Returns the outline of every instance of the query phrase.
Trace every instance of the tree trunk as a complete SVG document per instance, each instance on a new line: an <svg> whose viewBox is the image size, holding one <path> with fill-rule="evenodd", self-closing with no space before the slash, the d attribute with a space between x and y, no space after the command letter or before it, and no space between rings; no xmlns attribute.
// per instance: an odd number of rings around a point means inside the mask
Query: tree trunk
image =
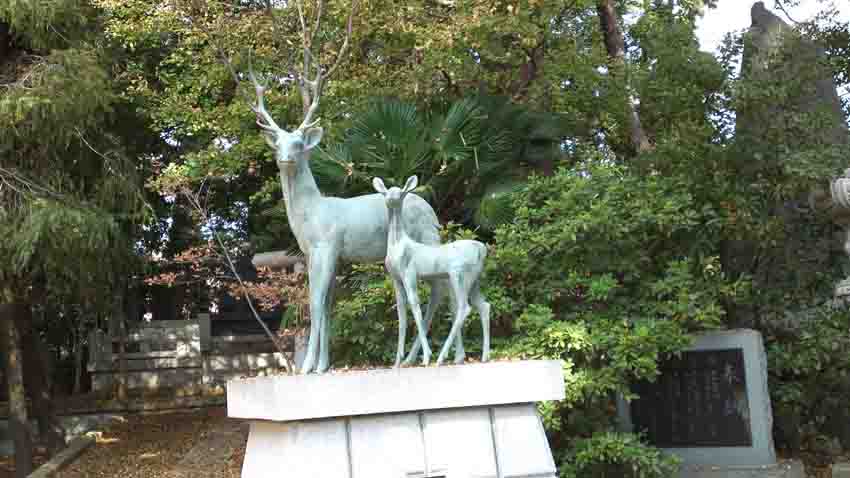
<svg viewBox="0 0 850 478"><path fill-rule="evenodd" d="M42 345L36 329L33 325L31 309L26 307L15 318L16 325L20 335L24 361L24 369L28 379L27 383L29 394L32 398L33 412L37 421L40 439L47 445L50 455L52 455L65 447L64 434L58 428L53 408L50 383L46 365L41 351Z"/></svg>
<svg viewBox="0 0 850 478"><path fill-rule="evenodd" d="M74 338L74 343L73 347L74 353L74 381L72 395L78 395L82 393L81 386L84 365L83 342L84 336L82 322L75 328Z"/></svg>
<svg viewBox="0 0 850 478"><path fill-rule="evenodd" d="M609 73L614 79L625 74L625 47L624 38L619 26L618 17L614 5L614 0L597 0L597 8L602 32L609 60ZM638 111L626 80L626 117L629 128L630 143L635 153L640 154L650 150L651 146L641 123Z"/></svg>
<svg viewBox="0 0 850 478"><path fill-rule="evenodd" d="M116 398L122 401L126 401L128 397L127 377L128 369L126 354L127 335L126 322L124 319L124 310L121 304L121 296L116 295L112 312L110 316L111 325L110 340L109 347L112 347L111 338L111 333L117 333L119 338L118 345L118 352L119 370L118 379L115 385Z"/></svg>
<svg viewBox="0 0 850 478"><path fill-rule="evenodd" d="M12 38L10 28L8 24L4 22L0 22L0 65L3 65L9 59L10 53L12 49Z"/></svg>
<svg viewBox="0 0 850 478"><path fill-rule="evenodd" d="M21 337L17 327L15 317L27 310L28 305L12 304L0 304L0 347L5 358L5 369L8 388L9 410L9 425L14 444L15 456L15 478L25 478L33 471L33 442L28 418L26 396L23 380L23 356L21 346Z"/></svg>

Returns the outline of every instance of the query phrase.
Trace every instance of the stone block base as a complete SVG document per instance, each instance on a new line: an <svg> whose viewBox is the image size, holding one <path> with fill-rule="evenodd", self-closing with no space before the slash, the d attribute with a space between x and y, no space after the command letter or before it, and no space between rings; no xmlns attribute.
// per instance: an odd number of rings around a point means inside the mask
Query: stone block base
<svg viewBox="0 0 850 478"><path fill-rule="evenodd" d="M252 421L242 471L242 478L279 478L284 475L302 478L518 478L522 477L557 478L556 467L541 423L533 404L487 407L363 416L284 423L261 421Z"/></svg>
<svg viewBox="0 0 850 478"><path fill-rule="evenodd" d="M850 463L837 463L832 466L832 478L850 478Z"/></svg>
<svg viewBox="0 0 850 478"><path fill-rule="evenodd" d="M341 372L322 375L260 377L228 381L228 416L250 420L250 431L242 471L243 478L558 478L557 470L535 404L540 401L564 399L562 364L558 361L520 361L453 366Z"/></svg>
<svg viewBox="0 0 850 478"><path fill-rule="evenodd" d="M803 464L798 461L787 461L772 465L750 466L689 466L683 467L677 478L806 478Z"/></svg>

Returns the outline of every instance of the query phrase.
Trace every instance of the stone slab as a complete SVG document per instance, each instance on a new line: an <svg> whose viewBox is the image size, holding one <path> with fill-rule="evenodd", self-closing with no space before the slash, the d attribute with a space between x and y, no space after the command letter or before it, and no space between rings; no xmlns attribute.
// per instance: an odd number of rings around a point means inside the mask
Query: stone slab
<svg viewBox="0 0 850 478"><path fill-rule="evenodd" d="M850 463L837 463L832 465L832 478L850 478Z"/></svg>
<svg viewBox="0 0 850 478"><path fill-rule="evenodd" d="M87 449L97 441L93 436L82 436L71 441L66 448L58 453L47 462L28 475L28 478L48 478L53 476L61 469L70 463L82 454Z"/></svg>
<svg viewBox="0 0 850 478"><path fill-rule="evenodd" d="M279 478L284 475L302 478L416 478L435 477L458 478L557 478L557 471L534 403L483 407L286 422L252 421L242 472L242 478Z"/></svg>
<svg viewBox="0 0 850 478"><path fill-rule="evenodd" d="M729 466L751 467L756 466L771 466L777 463L772 434L773 418L767 379L767 360L761 334L750 328L706 333L696 337L694 344L686 351L701 351L739 349L743 351L746 387L746 398L752 446L665 448L666 452L674 454L681 458L684 465ZM630 406L619 399L618 412L621 427L626 431L635 431L631 421Z"/></svg>
<svg viewBox="0 0 850 478"><path fill-rule="evenodd" d="M725 467L713 466L693 466L683 467L680 471L677 478L806 478L804 467L802 463L798 461L788 461L772 465L758 466L729 466ZM837 478L834 474L832 478Z"/></svg>
<svg viewBox="0 0 850 478"><path fill-rule="evenodd" d="M533 361L495 362L454 366L407 368L341 372L321 375L283 375L231 380L227 383L228 417L280 422L339 417L523 403L563 399L565 395L561 361Z"/></svg>

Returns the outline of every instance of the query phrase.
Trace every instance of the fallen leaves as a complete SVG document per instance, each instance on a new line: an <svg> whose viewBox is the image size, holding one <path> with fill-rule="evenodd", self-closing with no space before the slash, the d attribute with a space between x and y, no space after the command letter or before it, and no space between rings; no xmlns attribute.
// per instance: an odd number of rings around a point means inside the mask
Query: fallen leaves
<svg viewBox="0 0 850 478"><path fill-rule="evenodd" d="M178 465L187 453L196 446L202 446L210 437L209 431L230 421L226 416L223 407L201 411L148 415L129 415L124 423L116 423L104 431L97 444L85 453L76 461L58 473L55 478L178 478L184 476L186 470L180 470ZM193 478L239 478L240 474L245 440L242 440L242 446L233 452L231 457L224 466L220 459L208 464L201 464L190 473Z"/></svg>

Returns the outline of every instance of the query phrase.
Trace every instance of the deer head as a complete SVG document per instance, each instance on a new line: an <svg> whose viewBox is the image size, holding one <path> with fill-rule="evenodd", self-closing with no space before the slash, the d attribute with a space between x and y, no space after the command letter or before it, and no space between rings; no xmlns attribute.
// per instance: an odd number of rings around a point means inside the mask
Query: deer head
<svg viewBox="0 0 850 478"><path fill-rule="evenodd" d="M267 143L275 150L277 162L280 168L289 168L307 159L309 151L318 145L321 140L323 132L322 128L317 126L319 119L313 120L319 105L319 101L325 84L339 66L348 48L352 32L352 23L357 7L357 0L353 0L348 20L345 38L333 63L323 67L318 58L313 55L313 44L321 22L325 0L318 0L312 28L307 23L301 1L294 2L297 9L302 32L303 63L300 69L295 68L291 72L300 90L303 106L304 119L298 128L290 132L278 126L265 107L264 96L267 87L258 81L249 65L249 77L255 87L257 102L251 106L257 117L257 124L262 129Z"/></svg>
<svg viewBox="0 0 850 478"><path fill-rule="evenodd" d="M318 120L311 122L311 117L318 105L318 93L311 103L317 105L310 109L302 124L296 129L290 132L277 125L270 113L266 109L264 101L264 94L267 87L258 81L252 69L249 69L249 76L255 88L257 98L257 102L251 106L257 117L257 125L262 129L265 140L275 151L277 163L282 168L287 168L297 165L299 160L306 160L308 152L318 145L323 135L323 128L316 126Z"/></svg>
<svg viewBox="0 0 850 478"><path fill-rule="evenodd" d="M373 179L373 186L375 190L383 195L385 199L388 208L400 208L406 195L415 189L418 184L417 176L414 175L408 178L404 187L403 188L393 187L387 189L382 179L377 177Z"/></svg>

